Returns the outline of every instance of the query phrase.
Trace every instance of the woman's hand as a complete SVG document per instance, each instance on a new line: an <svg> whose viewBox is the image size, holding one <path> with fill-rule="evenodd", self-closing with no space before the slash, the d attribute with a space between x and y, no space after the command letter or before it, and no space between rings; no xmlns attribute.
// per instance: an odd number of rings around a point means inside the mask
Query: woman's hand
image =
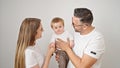
<svg viewBox="0 0 120 68"><path fill-rule="evenodd" d="M44 63L42 67L43 68L48 68L49 62L51 58L51 57L55 51L55 46L52 44L51 43L48 47L48 51L47 51Z"/></svg>
<svg viewBox="0 0 120 68"><path fill-rule="evenodd" d="M48 47L48 53L49 55L53 55L53 54L55 51L55 46L52 42Z"/></svg>

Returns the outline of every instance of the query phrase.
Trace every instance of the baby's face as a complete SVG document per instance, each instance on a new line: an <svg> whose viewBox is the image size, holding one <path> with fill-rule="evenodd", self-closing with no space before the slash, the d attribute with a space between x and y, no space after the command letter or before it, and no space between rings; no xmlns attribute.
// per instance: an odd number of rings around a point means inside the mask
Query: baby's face
<svg viewBox="0 0 120 68"><path fill-rule="evenodd" d="M62 34L64 31L64 27L62 23L60 22L55 23L53 25L53 29L56 34Z"/></svg>

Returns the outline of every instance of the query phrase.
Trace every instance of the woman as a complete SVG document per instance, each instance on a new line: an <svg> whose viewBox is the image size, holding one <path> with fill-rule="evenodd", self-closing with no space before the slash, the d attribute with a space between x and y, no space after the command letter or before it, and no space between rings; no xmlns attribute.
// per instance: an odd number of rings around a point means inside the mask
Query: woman
<svg viewBox="0 0 120 68"><path fill-rule="evenodd" d="M47 52L46 55L45 60L42 54L40 52L40 48L39 50L36 44L36 40L40 38L41 38L43 30L41 22L41 20L36 18L26 18L22 23L20 29L18 38L17 43L16 53L15 60L15 67L13 68L48 68L49 62L52 55L55 50L54 46L50 45L50 47L49 47Z"/></svg>

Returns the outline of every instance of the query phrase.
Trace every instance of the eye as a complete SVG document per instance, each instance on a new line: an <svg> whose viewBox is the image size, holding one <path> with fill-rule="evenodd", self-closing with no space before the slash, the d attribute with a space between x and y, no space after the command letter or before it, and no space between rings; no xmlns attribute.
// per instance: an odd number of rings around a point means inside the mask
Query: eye
<svg viewBox="0 0 120 68"><path fill-rule="evenodd" d="M62 26L59 26L60 29Z"/></svg>
<svg viewBox="0 0 120 68"><path fill-rule="evenodd" d="M57 27L54 28L57 29Z"/></svg>

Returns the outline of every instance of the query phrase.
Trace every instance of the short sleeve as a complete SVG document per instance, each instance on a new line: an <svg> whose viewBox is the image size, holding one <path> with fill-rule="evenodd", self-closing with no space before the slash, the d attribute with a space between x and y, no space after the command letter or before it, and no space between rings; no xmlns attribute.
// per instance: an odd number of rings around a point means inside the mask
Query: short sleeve
<svg viewBox="0 0 120 68"><path fill-rule="evenodd" d="M37 64L37 61L35 55L33 51L29 49L26 49L25 52L25 60L26 68L30 68Z"/></svg>
<svg viewBox="0 0 120 68"><path fill-rule="evenodd" d="M103 54L105 50L105 46L104 39L102 35L98 35L100 36L97 36L93 39L90 41L89 41L88 45L85 50L84 53L92 57L97 59L101 57Z"/></svg>

